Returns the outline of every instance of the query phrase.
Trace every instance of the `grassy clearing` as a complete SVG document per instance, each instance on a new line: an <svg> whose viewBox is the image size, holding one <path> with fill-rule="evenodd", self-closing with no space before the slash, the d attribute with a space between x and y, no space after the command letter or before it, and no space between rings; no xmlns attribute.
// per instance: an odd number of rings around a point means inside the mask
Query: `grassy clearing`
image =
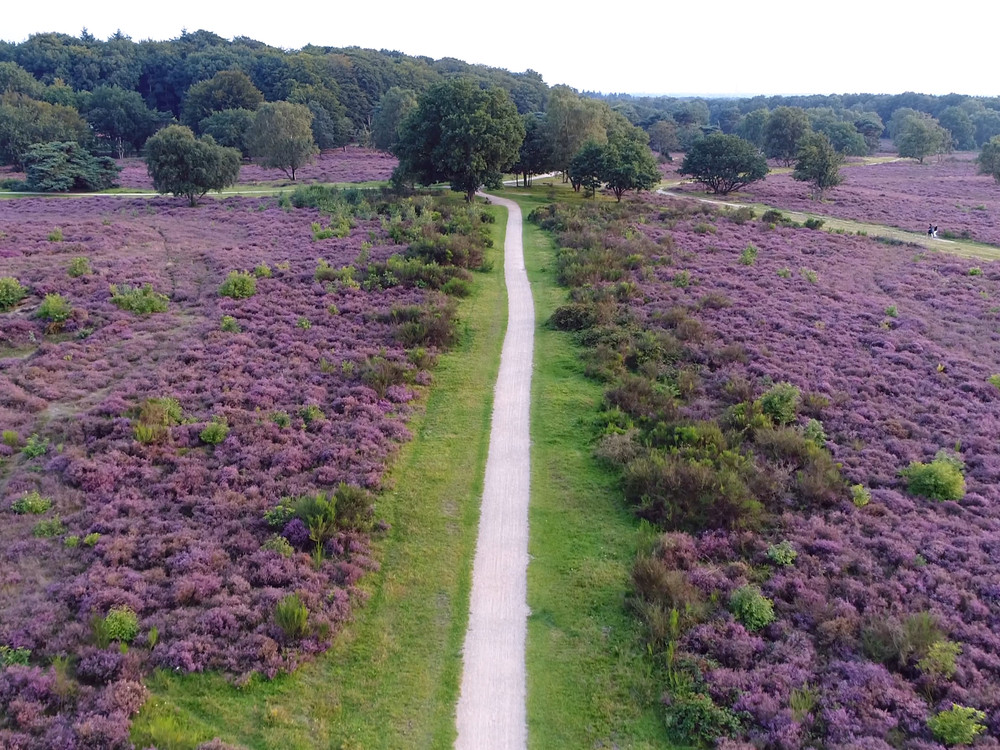
<svg viewBox="0 0 1000 750"><path fill-rule="evenodd" d="M547 328L546 322L554 309L565 301L567 291L556 284L551 237L526 222L524 226L526 265L535 302L537 320L532 391L532 489L528 577L529 617L527 650L529 747L534 748L670 748L656 705L659 691L646 656L638 621L626 608L624 599L637 542L637 523L621 502L616 479L591 457L590 420L602 397L602 387L584 376L578 351L567 334ZM504 195L518 200L526 217L534 207L550 202L551 191L537 183L531 190L505 189ZM572 190L555 187L561 200L582 200Z"/></svg>
<svg viewBox="0 0 1000 750"><path fill-rule="evenodd" d="M153 696L134 724L133 739L140 748L155 743L160 750L186 750L214 736L255 749L310 750L317 748L450 748L455 739L454 712L459 687L461 649L467 621L471 568L489 434L492 398L507 315L501 257L506 212L496 208L492 273L476 276L477 292L460 307L464 328L460 344L440 361L423 413L410 423L416 439L402 448L388 478L396 487L379 500L378 514L393 525L387 537L376 543L382 571L368 578L369 600L359 608L357 621L344 630L328 653L293 674L236 688L217 675L156 675L149 681Z"/></svg>

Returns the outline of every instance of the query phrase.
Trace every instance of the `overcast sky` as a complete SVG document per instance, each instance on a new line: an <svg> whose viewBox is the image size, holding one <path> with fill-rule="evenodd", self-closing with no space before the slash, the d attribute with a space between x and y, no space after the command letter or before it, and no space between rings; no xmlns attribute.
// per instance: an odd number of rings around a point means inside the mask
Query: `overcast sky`
<svg viewBox="0 0 1000 750"><path fill-rule="evenodd" d="M960 0L923 7L919 3L852 0L819 3L809 0L638 1L633 2L525 0L487 3L449 0L334 0L322 3L265 2L250 0L232 4L201 0L172 0L168 3L82 2L75 0L48 0L40 6L21 0L8 0L0 21L0 39L19 43L35 32L57 31L78 36L83 27L102 40L119 29L134 40L175 38L183 31L209 30L227 38L246 36L288 50L309 44L387 49L436 58L451 57L519 72L530 68L541 73L548 84L564 83L583 91L700 94L855 93L1000 94L993 43L993 4Z"/></svg>

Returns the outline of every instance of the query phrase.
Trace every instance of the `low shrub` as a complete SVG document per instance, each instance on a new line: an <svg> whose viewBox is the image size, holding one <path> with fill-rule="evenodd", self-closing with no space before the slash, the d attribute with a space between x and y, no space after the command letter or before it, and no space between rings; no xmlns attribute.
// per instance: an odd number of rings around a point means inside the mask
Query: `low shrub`
<svg viewBox="0 0 1000 750"><path fill-rule="evenodd" d="M752 244L748 244L741 254L739 260L739 264L747 266L751 266L755 263L759 251L757 247Z"/></svg>
<svg viewBox="0 0 1000 750"><path fill-rule="evenodd" d="M28 666L31 654L30 650L26 648L15 648L5 645L0 645L0 669L10 666Z"/></svg>
<svg viewBox="0 0 1000 750"><path fill-rule="evenodd" d="M792 545L790 541L785 540L776 545L770 545L767 550L767 557L769 561L779 566L788 566L793 564L797 557L797 552Z"/></svg>
<svg viewBox="0 0 1000 750"><path fill-rule="evenodd" d="M111 302L123 310L143 315L167 311L170 302L166 295L156 292L150 283L146 283L140 289L126 284L120 285L110 284Z"/></svg>
<svg viewBox="0 0 1000 750"><path fill-rule="evenodd" d="M673 696L665 709L665 721L668 732L674 740L685 745L690 743L700 747L714 747L720 738L735 736L741 731L740 721L734 713L728 709L716 705L709 696L699 693Z"/></svg>
<svg viewBox="0 0 1000 750"><path fill-rule="evenodd" d="M85 256L77 256L72 258L68 267L67 272L71 278L75 278L93 273L89 259Z"/></svg>
<svg viewBox="0 0 1000 750"><path fill-rule="evenodd" d="M786 222L787 218L779 211L770 208L769 210L765 211L761 218L762 222L766 224L781 224Z"/></svg>
<svg viewBox="0 0 1000 750"><path fill-rule="evenodd" d="M64 238L62 230L59 226L52 231L48 234L47 239L52 242L61 242Z"/></svg>
<svg viewBox="0 0 1000 750"><path fill-rule="evenodd" d="M220 328L223 332L236 333L240 333L242 330L237 321L233 316L225 315L221 317Z"/></svg>
<svg viewBox="0 0 1000 750"><path fill-rule="evenodd" d="M228 425L225 419L220 417L213 417L212 421L199 433L199 438L207 444L216 445L224 441L228 435L229 429Z"/></svg>
<svg viewBox="0 0 1000 750"><path fill-rule="evenodd" d="M471 292L471 284L467 280L456 277L454 277L445 282L441 289L441 291L450 296L462 298L468 297Z"/></svg>
<svg viewBox="0 0 1000 750"><path fill-rule="evenodd" d="M938 452L934 460L929 463L911 462L907 468L900 471L901 476L907 481L907 489L911 494L938 501L959 500L965 495L965 482L963 474L964 463L953 454L943 450Z"/></svg>
<svg viewBox="0 0 1000 750"><path fill-rule="evenodd" d="M83 544L87 547L93 548L96 545L100 538L100 534L96 532L91 533L86 535L83 539Z"/></svg>
<svg viewBox="0 0 1000 750"><path fill-rule="evenodd" d="M2 438L0 438L0 442L9 447L16 448L20 445L20 438L18 432L14 430L3 430L2 434Z"/></svg>
<svg viewBox="0 0 1000 750"><path fill-rule="evenodd" d="M817 230L821 228L825 223L824 219L810 217L805 219L804 224L805 227L812 230Z"/></svg>
<svg viewBox="0 0 1000 750"><path fill-rule="evenodd" d="M32 490L12 503L11 508L15 514L34 514L38 515L47 512L52 506L52 500L42 497L37 490Z"/></svg>
<svg viewBox="0 0 1000 750"><path fill-rule="evenodd" d="M730 598L729 607L735 618L751 631L758 631L776 620L773 608L773 603L761 593L760 589L752 585L744 585L733 592Z"/></svg>
<svg viewBox="0 0 1000 750"><path fill-rule="evenodd" d="M37 309L35 316L51 323L58 324L65 322L72 314L72 308L68 301L60 294L46 294L42 302Z"/></svg>
<svg viewBox="0 0 1000 750"><path fill-rule="evenodd" d="M1000 389L1000 374L993 374L987 379L990 384L999 389Z"/></svg>
<svg viewBox="0 0 1000 750"><path fill-rule="evenodd" d="M927 655L918 661L917 668L926 675L933 678L944 679L951 679L955 674L957 669L956 662L957 658L962 652L961 644L946 640L940 640L932 644L928 650Z"/></svg>
<svg viewBox="0 0 1000 750"><path fill-rule="evenodd" d="M270 412L269 417L270 421L272 422L282 429L289 427L291 424L291 418L287 411L280 410Z"/></svg>
<svg viewBox="0 0 1000 750"><path fill-rule="evenodd" d="M275 607L275 621L288 640L296 640L305 636L308 630L308 609L297 594L291 594L284 597Z"/></svg>
<svg viewBox="0 0 1000 750"><path fill-rule="evenodd" d="M245 299L253 296L256 292L256 286L257 278L252 274L245 271L230 271L227 277L221 285L219 289L219 295L229 297L235 299Z"/></svg>
<svg viewBox="0 0 1000 750"><path fill-rule="evenodd" d="M335 492L336 520L338 527L345 529L368 530L372 527L373 519L373 501L371 495L361 487L341 482Z"/></svg>
<svg viewBox="0 0 1000 750"><path fill-rule="evenodd" d="M855 484L850 487L851 497L853 504L859 508L867 506L871 500L871 496L870 491L861 484Z"/></svg>
<svg viewBox="0 0 1000 750"><path fill-rule="evenodd" d="M288 558L294 553L294 549L286 538L275 533L262 545L262 549L274 551L284 557Z"/></svg>
<svg viewBox="0 0 1000 750"><path fill-rule="evenodd" d="M272 278L272 270L269 265L265 263L261 263L254 267L253 274L256 278Z"/></svg>
<svg viewBox="0 0 1000 750"><path fill-rule="evenodd" d="M760 397L760 409L777 424L782 425L794 422L797 416L801 398L800 390L789 382L780 382L773 386Z"/></svg>
<svg viewBox="0 0 1000 750"><path fill-rule="evenodd" d="M0 312L11 309L27 295L27 291L16 278L8 276L6 277L0 277Z"/></svg>
<svg viewBox="0 0 1000 750"><path fill-rule="evenodd" d="M325 419L325 414L319 406L314 404L310 404L302 407L297 411L306 426Z"/></svg>
<svg viewBox="0 0 1000 750"><path fill-rule="evenodd" d="M979 734L983 733L986 728L983 722L987 719L984 711L952 703L952 708L938 713L927 721L928 726L935 738L949 746L971 744Z"/></svg>
<svg viewBox="0 0 1000 750"><path fill-rule="evenodd" d="M110 640L125 643L131 643L138 634L139 628L137 614L130 608L126 606L116 606L112 608L104 619L105 631Z"/></svg>
<svg viewBox="0 0 1000 750"><path fill-rule="evenodd" d="M889 317L894 318L898 317L898 310L896 305L890 305L885 308L885 315Z"/></svg>
<svg viewBox="0 0 1000 750"><path fill-rule="evenodd" d="M50 538L64 534L66 531L66 527L58 516L54 518L42 520L36 523L33 529L33 536L39 538Z"/></svg>

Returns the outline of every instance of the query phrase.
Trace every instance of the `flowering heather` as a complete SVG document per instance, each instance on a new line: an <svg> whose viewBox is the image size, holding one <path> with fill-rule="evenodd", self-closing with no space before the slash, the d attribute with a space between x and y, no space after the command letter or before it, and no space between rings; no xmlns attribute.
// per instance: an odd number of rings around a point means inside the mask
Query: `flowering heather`
<svg viewBox="0 0 1000 750"><path fill-rule="evenodd" d="M397 163L397 159L389 154L355 146L350 146L345 149L324 151L309 164L296 171L297 183L307 182L342 183L388 180ZM153 190L152 182L147 173L145 161L140 159L127 159L118 162L123 168L117 180L123 188ZM292 184L280 169L269 169L253 164L244 164L241 168L239 183L244 184L270 184L278 182Z"/></svg>
<svg viewBox="0 0 1000 750"><path fill-rule="evenodd" d="M797 426L807 434L808 418L821 421L820 440L841 466L842 488L827 504L805 503L796 490L765 499L767 519L755 527L666 534L656 551L668 600L691 620L675 641L680 649L676 664L697 667L694 687L745 720L739 738L761 748L940 748L926 720L955 703L985 711L986 737L1000 736L1000 598L1000 392L987 379L1000 368L1000 264L983 265L983 275L969 276L967 262L942 255L926 258L905 247L888 248L866 238L730 221L695 207L658 197L649 202L634 201L612 220L590 226L612 253L643 253L644 263L612 288L639 329L682 344L666 379L685 388L677 420L716 420L736 401L759 398L772 383L789 382L802 393ZM899 472L915 461L930 462L941 449L952 450L965 465L966 493L959 501L934 501L910 495ZM773 605L775 620L754 633L738 622L726 606L736 590L755 585ZM563 220L561 244L579 248L590 242L585 220ZM626 448L627 435L613 434L602 445L603 455L634 456L639 447ZM925 659L933 642L961 646L938 649L955 659L936 673ZM768 552L780 543L797 552L790 564L775 564ZM871 502L855 505L849 486L869 488ZM759 250L753 266L739 263L750 243ZM795 464L769 463L771 474L795 472ZM674 283L680 270L690 274L687 286ZM671 666L668 683L682 684ZM658 580L645 572L636 581Z"/></svg>
<svg viewBox="0 0 1000 750"><path fill-rule="evenodd" d="M127 747L128 718L142 703L141 672L150 666L193 671L216 669L239 675L257 671L271 676L324 649L358 600L357 579L376 566L369 553L368 533L346 525L333 530L321 557L286 528L296 550L288 556L264 543L276 533L263 516L283 499L348 484L378 490L388 458L408 434L405 424L414 382L428 381L408 360L392 310L419 310L438 295L410 286L335 289L314 280L317 257L338 269L362 257L377 265L404 248L391 242L378 215L356 218L348 237L315 242L309 225L322 217L315 208L281 210L274 199L227 199L187 209L174 199L132 200L100 197L76 200L34 199L0 202L0 275L16 275L31 294L0 318L0 427L17 435L0 445L0 645L31 650L33 666L69 654L85 687L73 701L58 693L55 666L0 669L0 747ZM139 631L128 655L88 650L96 632L89 623L123 606L137 614ZM110 284L148 285L170 298L167 311L138 316L111 304ZM292 642L274 622L275 604L293 592L308 609L309 631ZM248 300L219 296L219 286L231 270L250 270L262 262L272 269ZM66 297L73 312L56 336L33 314L45 295L56 293ZM38 517L10 511L12 503L32 491L52 500L52 508ZM395 379L376 388L366 383L366 364L378 359ZM31 528L40 520L65 523L66 537L33 538ZM72 257L87 255L94 273L71 278L67 270ZM213 445L200 438L209 424L225 422L229 431ZM220 330L224 315L237 320L239 333ZM56 244L45 239L54 225L62 228L64 240ZM38 443L46 449L29 454L22 446ZM313 322L307 330L295 325L302 317Z"/></svg>
<svg viewBox="0 0 1000 750"><path fill-rule="evenodd" d="M790 174L773 174L746 189L745 197L753 201L792 210L812 212L853 220L887 225L914 232L925 232L929 224L936 224L941 232L948 232L989 244L1000 245L1000 189L990 175L978 175L973 155L963 153L948 157L939 157L922 165L912 160L903 160L865 166L849 164L842 169L844 183L826 191L822 202L810 201L808 185L793 180Z"/></svg>

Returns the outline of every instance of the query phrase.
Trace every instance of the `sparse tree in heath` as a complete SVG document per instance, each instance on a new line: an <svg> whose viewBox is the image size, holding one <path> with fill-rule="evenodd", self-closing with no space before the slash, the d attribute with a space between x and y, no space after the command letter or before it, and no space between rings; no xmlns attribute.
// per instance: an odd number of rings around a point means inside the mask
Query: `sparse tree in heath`
<svg viewBox="0 0 1000 750"><path fill-rule="evenodd" d="M901 157L917 159L921 164L927 156L951 150L951 134L939 125L930 115L923 113L914 113L904 120L894 138L894 142Z"/></svg>
<svg viewBox="0 0 1000 750"><path fill-rule="evenodd" d="M629 190L651 190L660 180L660 172L649 148L644 142L634 139L616 139L611 140L604 148L603 163L600 177L620 203L623 193Z"/></svg>
<svg viewBox="0 0 1000 750"><path fill-rule="evenodd" d="M383 94L375 110L371 130L372 142L375 148L384 151L392 151L399 136L399 126L406 116L416 108L418 98L413 90L393 86Z"/></svg>
<svg viewBox="0 0 1000 750"><path fill-rule="evenodd" d="M210 135L197 140L189 127L177 125L171 125L161 130L146 141L146 155L147 169L157 192L187 197L191 206L196 205L198 199L210 190L221 190L236 183L239 176L241 158L239 150L217 145Z"/></svg>
<svg viewBox="0 0 1000 750"><path fill-rule="evenodd" d="M811 129L807 113L799 107L778 107L769 114L764 134L764 151L767 157L776 159L789 166L796 157L799 139Z"/></svg>
<svg viewBox="0 0 1000 750"><path fill-rule="evenodd" d="M217 73L211 78L197 82L190 87L185 97L182 113L182 122L195 128L201 121L215 112L231 109L246 109L255 110L264 99L263 95L246 74L238 70L225 70Z"/></svg>
<svg viewBox="0 0 1000 750"><path fill-rule="evenodd" d="M988 142L983 145L981 152L977 160L979 173L992 175L996 182L1000 184L1000 135L991 138Z"/></svg>
<svg viewBox="0 0 1000 750"><path fill-rule="evenodd" d="M313 114L306 105L281 101L263 104L257 110L248 138L251 154L260 165L280 169L294 182L296 170L309 163L317 151L312 129Z"/></svg>
<svg viewBox="0 0 1000 750"><path fill-rule="evenodd" d="M695 142L686 155L679 171L683 175L688 175L709 187L714 193L723 195L764 178L769 171L765 157L754 145L738 136L719 133L713 133Z"/></svg>
<svg viewBox="0 0 1000 750"><path fill-rule="evenodd" d="M572 157L567 173L574 191L578 191L582 186L585 197L592 197L602 183L602 174L604 167L604 151L606 145L592 140L585 143Z"/></svg>
<svg viewBox="0 0 1000 750"><path fill-rule="evenodd" d="M499 87L481 88L471 79L457 78L433 86L419 99L417 107L404 120L394 152L400 162L394 175L395 182L411 179L425 185L448 180L453 190L464 193L467 201L471 201L481 185L496 186L500 184L502 173L516 162L525 133L524 124L509 94Z"/></svg>
<svg viewBox="0 0 1000 750"><path fill-rule="evenodd" d="M824 191L841 183L843 179L839 172L844 156L835 149L827 135L813 132L805 134L800 140L795 167L792 175L793 179L810 183L814 189L814 196L817 200L821 199Z"/></svg>

